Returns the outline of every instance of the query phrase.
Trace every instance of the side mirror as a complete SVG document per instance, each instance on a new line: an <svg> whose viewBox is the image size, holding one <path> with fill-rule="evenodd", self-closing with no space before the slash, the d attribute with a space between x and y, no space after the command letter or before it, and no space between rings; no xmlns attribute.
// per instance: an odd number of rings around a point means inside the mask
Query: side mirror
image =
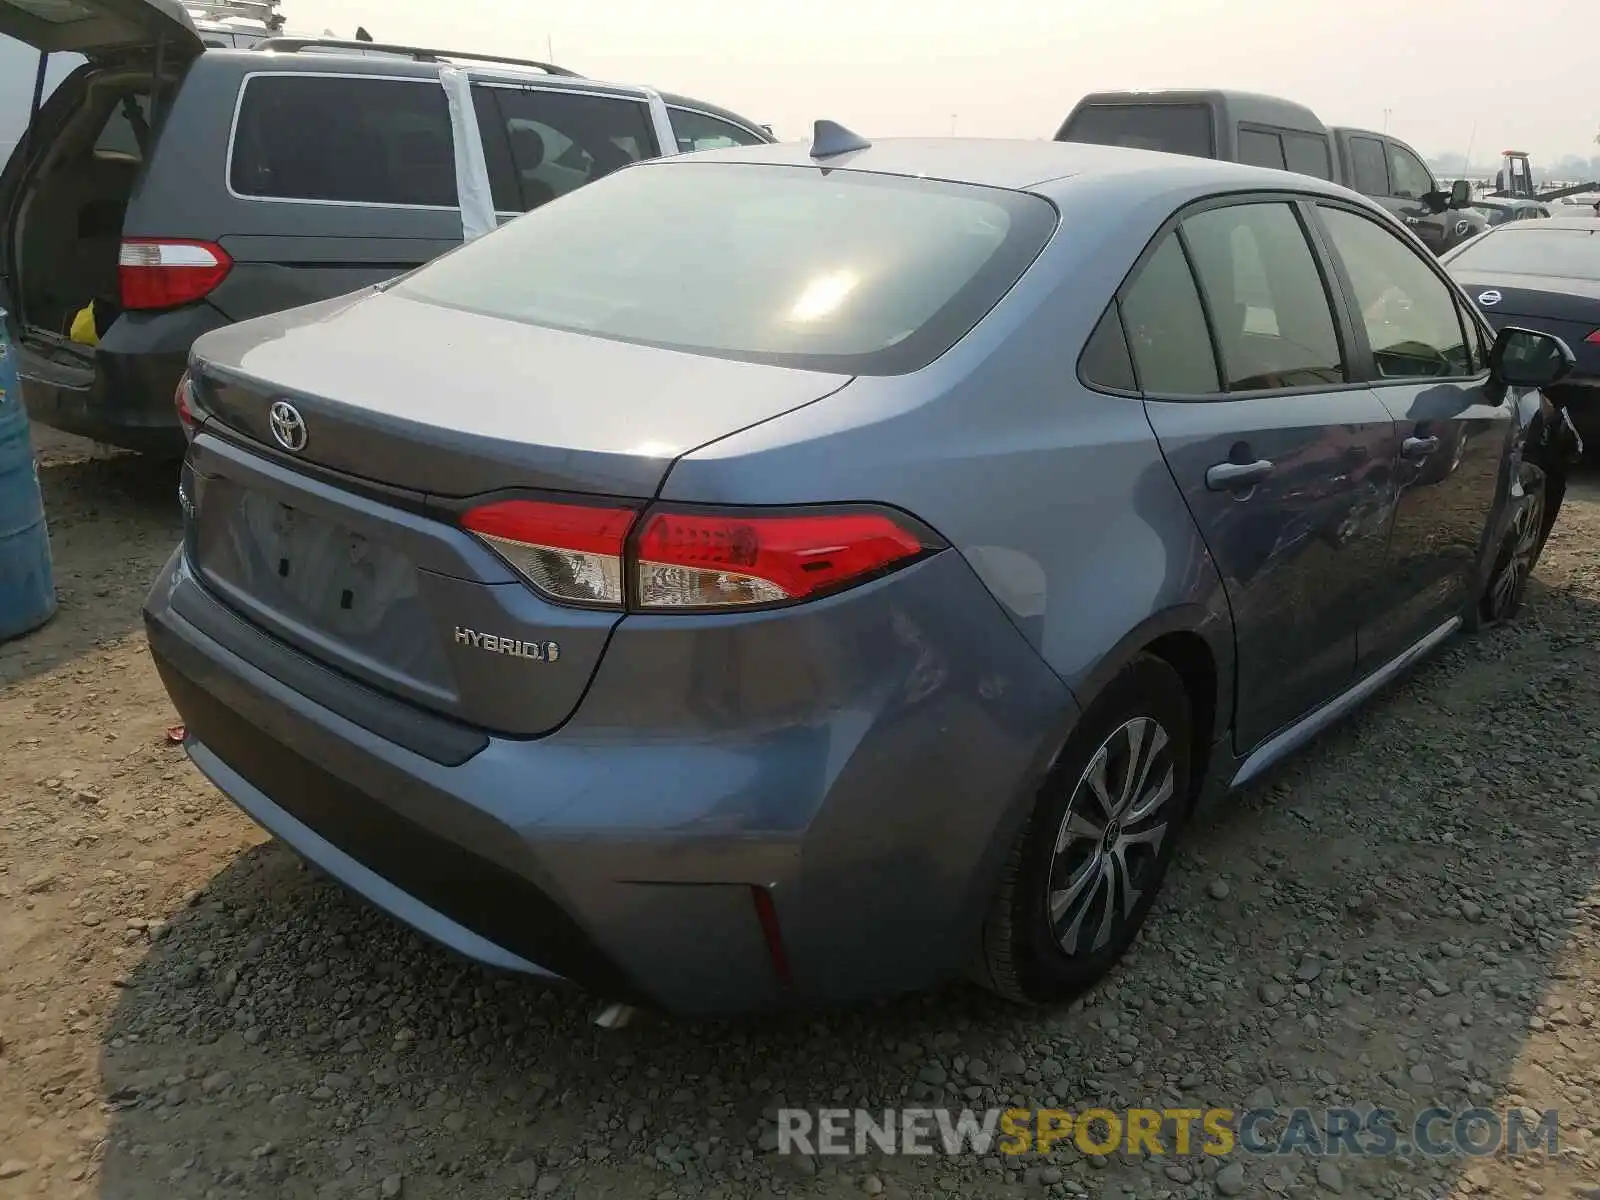
<svg viewBox="0 0 1600 1200"><path fill-rule="evenodd" d="M1472 187L1469 181L1462 179L1458 179L1452 185L1450 193L1449 207L1453 209L1461 209L1469 206L1472 198Z"/></svg>
<svg viewBox="0 0 1600 1200"><path fill-rule="evenodd" d="M1545 388L1562 381L1576 365L1573 352L1560 337L1528 329L1508 326L1500 330L1489 358L1490 369L1496 379L1513 387Z"/></svg>

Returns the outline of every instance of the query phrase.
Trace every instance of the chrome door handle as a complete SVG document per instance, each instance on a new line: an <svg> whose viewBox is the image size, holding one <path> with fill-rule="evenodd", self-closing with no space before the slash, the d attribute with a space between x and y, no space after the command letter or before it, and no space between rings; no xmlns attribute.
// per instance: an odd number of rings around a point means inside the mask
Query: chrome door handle
<svg viewBox="0 0 1600 1200"><path fill-rule="evenodd" d="M1205 478L1207 489L1215 491L1243 490L1255 485L1272 472L1274 465L1271 461L1262 459L1251 463L1225 462L1213 465L1206 472Z"/></svg>
<svg viewBox="0 0 1600 1200"><path fill-rule="evenodd" d="M1407 437L1402 444L1402 455L1409 459L1418 459L1427 457L1439 448L1440 440L1436 435L1427 437Z"/></svg>

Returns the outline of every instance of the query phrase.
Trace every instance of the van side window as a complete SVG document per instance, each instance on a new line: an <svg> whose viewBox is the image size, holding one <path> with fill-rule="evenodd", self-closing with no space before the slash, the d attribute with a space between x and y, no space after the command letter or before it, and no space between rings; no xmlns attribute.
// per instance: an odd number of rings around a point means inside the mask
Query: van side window
<svg viewBox="0 0 1600 1200"><path fill-rule="evenodd" d="M1286 169L1283 144L1278 134L1241 128L1237 132L1239 161L1245 164L1280 169Z"/></svg>
<svg viewBox="0 0 1600 1200"><path fill-rule="evenodd" d="M1354 186L1356 190L1366 195L1379 196L1389 196L1389 183L1383 143L1377 139L1364 137L1351 137L1349 143Z"/></svg>
<svg viewBox="0 0 1600 1200"><path fill-rule="evenodd" d="M235 133L230 178L232 189L243 196L361 204L456 207L458 202L453 139L446 97L438 82L261 74L246 81Z"/></svg>
<svg viewBox="0 0 1600 1200"><path fill-rule="evenodd" d="M1145 264L1123 298L1122 312L1127 338L1142 389L1148 395L1205 395L1219 392L1217 366L1204 313L1189 262L1177 235L1169 233Z"/></svg>
<svg viewBox="0 0 1600 1200"><path fill-rule="evenodd" d="M669 114L679 152L684 153L720 148L764 144L766 140L749 131L726 121L701 112L670 107Z"/></svg>
<svg viewBox="0 0 1600 1200"><path fill-rule="evenodd" d="M490 170L494 207L501 212L526 212L622 167L658 153L647 106L641 101L564 91L475 85L472 91ZM496 169L497 158L510 169Z"/></svg>
<svg viewBox="0 0 1600 1200"><path fill-rule="evenodd" d="M1287 170L1326 180L1332 180L1333 176L1328 139L1322 136L1301 133L1285 132L1282 137Z"/></svg>

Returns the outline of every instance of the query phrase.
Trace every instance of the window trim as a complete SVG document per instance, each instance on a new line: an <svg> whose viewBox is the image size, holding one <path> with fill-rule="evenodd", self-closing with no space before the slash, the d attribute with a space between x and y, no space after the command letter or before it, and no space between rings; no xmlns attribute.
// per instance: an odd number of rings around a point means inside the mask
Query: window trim
<svg viewBox="0 0 1600 1200"><path fill-rule="evenodd" d="M1331 311L1343 361L1353 377L1341 383L1315 384L1286 388L1192 394L1155 393L1144 388L1135 356L1134 369L1144 400L1184 403L1224 403L1319 394L1371 388L1361 356L1368 352L1364 338L1354 340L1359 333L1347 308L1348 295L1334 273L1336 265L1308 208L1330 198L1320 192L1304 192L1280 189L1258 189L1215 194L1187 203L1168 216L1148 241L1113 294L1120 311L1128 292L1166 236L1178 233L1184 219L1204 211L1250 203L1286 203L1294 209L1322 282ZM1209 303L1189 255L1187 244L1180 241L1201 305L1210 338L1219 385L1225 381ZM1084 345L1095 327L1091 324L1084 337Z"/></svg>
<svg viewBox="0 0 1600 1200"><path fill-rule="evenodd" d="M727 117L688 105L668 102L666 106L669 120L674 112L682 112L712 120L743 130L757 139L757 144L775 144L776 139L762 130L753 129L739 121L731 120ZM673 140L674 152L681 153L677 148L677 135L674 127Z"/></svg>
<svg viewBox="0 0 1600 1200"><path fill-rule="evenodd" d="M437 76L393 75L347 72L259 70L245 73L236 94L223 168L224 185L230 198L246 202L307 205L322 207L380 209L402 211L447 212L460 213L460 203L446 206L376 201L353 201L253 195L236 191L232 183L232 171L236 150L236 142L243 105L248 88L254 80L260 77L367 80L401 82L436 88L447 105L448 100ZM451 119L452 152L454 155L455 122Z"/></svg>
<svg viewBox="0 0 1600 1200"><path fill-rule="evenodd" d="M1359 344L1359 362L1364 378L1359 385L1370 388L1416 386L1420 383L1435 384L1487 381L1490 374L1487 362L1477 371L1457 375L1393 378L1379 375L1364 321L1356 319L1361 310L1354 288L1319 210L1325 208L1343 211L1377 225L1430 271L1444 286L1455 305L1458 324L1465 343L1469 332L1463 324L1463 301L1469 306L1468 311L1475 307L1457 283L1439 264L1437 258L1420 245L1411 244L1415 239L1397 235L1406 232L1387 212L1375 213L1360 206L1335 197L1321 197L1312 202L1310 215L1323 242Z"/></svg>

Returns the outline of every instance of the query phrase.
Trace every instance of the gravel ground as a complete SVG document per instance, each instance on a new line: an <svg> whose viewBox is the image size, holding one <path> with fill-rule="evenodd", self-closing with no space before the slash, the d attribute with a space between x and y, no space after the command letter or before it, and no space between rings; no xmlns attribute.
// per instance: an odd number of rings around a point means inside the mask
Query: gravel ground
<svg viewBox="0 0 1600 1200"><path fill-rule="evenodd" d="M298 865L209 788L163 735L174 718L137 632L138 600L177 535L173 470L48 439L43 446L63 611L47 628L0 653L0 1196L371 1197L1129 1196L1600 1196L1597 890L1600 766L1600 480L1576 484L1518 626L1457 644L1274 778L1194 828L1145 939L1118 973L1072 1010L1021 1012L966 987L864 1010L716 1024L646 1019L611 1034L592 1029L585 997L492 975L422 941ZM1472 1159L1093 1158L1063 1147L1048 1158L809 1158L770 1153L777 1106L958 1105L1380 1105L1411 1113L1433 1104L1561 1110L1560 1154Z"/></svg>

